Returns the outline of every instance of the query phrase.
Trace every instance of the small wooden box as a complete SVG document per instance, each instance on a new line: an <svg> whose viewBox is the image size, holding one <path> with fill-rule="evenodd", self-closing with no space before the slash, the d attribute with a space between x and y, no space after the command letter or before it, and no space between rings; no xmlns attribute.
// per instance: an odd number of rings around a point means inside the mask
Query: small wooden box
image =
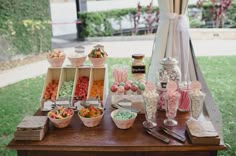
<svg viewBox="0 0 236 156"><path fill-rule="evenodd" d="M209 120L196 121L194 120L189 120L187 123L186 130L190 140L192 143L193 144L211 145L219 145L220 143L220 138L211 121Z"/></svg>
<svg viewBox="0 0 236 156"><path fill-rule="evenodd" d="M14 139L17 140L42 140L46 133L48 128L48 120L47 116L26 116L17 127L17 129L14 134Z"/></svg>

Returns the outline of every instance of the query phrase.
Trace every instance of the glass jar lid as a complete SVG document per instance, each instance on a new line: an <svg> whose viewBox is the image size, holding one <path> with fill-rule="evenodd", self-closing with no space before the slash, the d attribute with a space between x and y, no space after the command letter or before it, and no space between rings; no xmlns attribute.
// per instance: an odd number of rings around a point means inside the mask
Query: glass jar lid
<svg viewBox="0 0 236 156"><path fill-rule="evenodd" d="M163 58L160 63L160 64L165 65L175 65L179 62L174 58L168 57L167 58Z"/></svg>
<svg viewBox="0 0 236 156"><path fill-rule="evenodd" d="M143 59L144 58L144 54L134 54L133 53L132 58L137 59Z"/></svg>

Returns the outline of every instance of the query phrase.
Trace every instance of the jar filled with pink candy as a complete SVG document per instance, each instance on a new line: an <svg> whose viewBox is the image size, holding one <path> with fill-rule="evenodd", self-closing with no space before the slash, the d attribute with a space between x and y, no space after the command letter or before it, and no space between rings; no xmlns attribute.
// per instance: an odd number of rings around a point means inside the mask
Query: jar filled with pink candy
<svg viewBox="0 0 236 156"><path fill-rule="evenodd" d="M179 106L178 110L183 112L190 111L190 99L189 95L190 87L190 82L186 83L188 82L183 82L179 84L179 91L181 95L180 97Z"/></svg>
<svg viewBox="0 0 236 156"><path fill-rule="evenodd" d="M177 85L175 81L169 81L167 85L167 91L165 95L165 101L166 115L167 119L164 120L164 124L167 126L175 126L179 123L175 120L175 116L176 118L179 102L180 94L177 90Z"/></svg>

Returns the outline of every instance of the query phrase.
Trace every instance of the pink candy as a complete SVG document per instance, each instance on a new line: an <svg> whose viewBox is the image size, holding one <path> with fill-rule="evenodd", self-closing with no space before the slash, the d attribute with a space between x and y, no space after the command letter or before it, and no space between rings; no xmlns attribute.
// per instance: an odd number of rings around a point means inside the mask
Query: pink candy
<svg viewBox="0 0 236 156"><path fill-rule="evenodd" d="M179 110L182 111L189 111L190 109L190 99L188 95L188 92L185 90L180 90L181 98L180 96Z"/></svg>
<svg viewBox="0 0 236 156"><path fill-rule="evenodd" d="M178 91L173 91L175 92L167 92L166 95L166 115L167 117L172 119L175 118L177 112L179 100L180 94L179 95Z"/></svg>

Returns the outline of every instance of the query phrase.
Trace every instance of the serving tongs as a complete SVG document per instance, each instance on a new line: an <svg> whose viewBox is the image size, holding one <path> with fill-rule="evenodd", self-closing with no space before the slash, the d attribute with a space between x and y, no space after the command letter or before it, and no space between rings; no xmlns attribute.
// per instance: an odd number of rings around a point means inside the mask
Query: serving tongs
<svg viewBox="0 0 236 156"><path fill-rule="evenodd" d="M153 129L147 129L145 128L147 133L148 133L158 139L162 141L163 142L168 144L170 141L170 139L169 139L163 135L157 132Z"/></svg>
<svg viewBox="0 0 236 156"><path fill-rule="evenodd" d="M140 111L136 109L132 108L129 106L124 106L117 104L112 104L112 108L113 107L117 109L119 109L128 110L132 112L139 113Z"/></svg>
<svg viewBox="0 0 236 156"><path fill-rule="evenodd" d="M159 126L160 131L161 130L166 134L178 140L179 141L183 142L183 144L186 140L186 138L185 137L180 135L181 134L178 134L175 132L165 127L161 126Z"/></svg>

